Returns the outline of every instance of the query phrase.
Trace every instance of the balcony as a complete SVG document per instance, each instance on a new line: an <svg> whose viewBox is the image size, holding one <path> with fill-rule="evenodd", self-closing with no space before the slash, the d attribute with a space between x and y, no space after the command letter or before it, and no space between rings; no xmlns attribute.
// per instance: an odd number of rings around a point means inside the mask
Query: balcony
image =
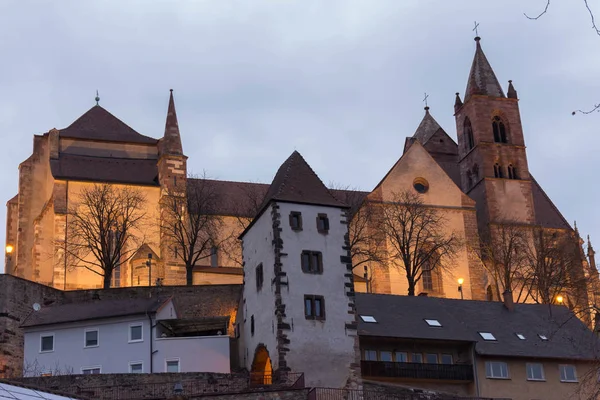
<svg viewBox="0 0 600 400"><path fill-rule="evenodd" d="M398 362L366 361L361 361L362 377L374 377L397 378L460 381L473 381L473 365L437 364L410 363Z"/></svg>

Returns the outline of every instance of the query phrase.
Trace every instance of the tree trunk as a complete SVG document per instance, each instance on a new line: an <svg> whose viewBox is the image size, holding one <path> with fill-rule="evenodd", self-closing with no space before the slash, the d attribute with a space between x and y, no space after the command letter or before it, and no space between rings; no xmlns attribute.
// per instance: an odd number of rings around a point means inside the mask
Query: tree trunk
<svg viewBox="0 0 600 400"><path fill-rule="evenodd" d="M187 265L186 268L186 285L188 286L192 286L193 284L193 265Z"/></svg>
<svg viewBox="0 0 600 400"><path fill-rule="evenodd" d="M408 296L415 296L415 287L416 285L413 279L408 278Z"/></svg>
<svg viewBox="0 0 600 400"><path fill-rule="evenodd" d="M103 278L103 288L105 289L109 289L111 286L112 277L112 273L109 273L105 270Z"/></svg>

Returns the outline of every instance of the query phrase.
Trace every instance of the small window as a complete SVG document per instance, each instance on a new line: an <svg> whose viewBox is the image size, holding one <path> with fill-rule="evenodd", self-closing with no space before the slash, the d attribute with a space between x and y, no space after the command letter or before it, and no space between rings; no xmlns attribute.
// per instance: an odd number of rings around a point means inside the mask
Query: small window
<svg viewBox="0 0 600 400"><path fill-rule="evenodd" d="M442 325L438 320L434 319L425 319L425 321L429 326L436 327L442 327Z"/></svg>
<svg viewBox="0 0 600 400"><path fill-rule="evenodd" d="M508 178L511 179L518 179L516 169L512 164L509 164L508 169L507 167L508 174Z"/></svg>
<svg viewBox="0 0 600 400"><path fill-rule="evenodd" d="M329 220L327 214L325 214L320 213L317 217L317 229L319 233L327 233L329 230Z"/></svg>
<svg viewBox="0 0 600 400"><path fill-rule="evenodd" d="M427 192L429 188L429 184L427 180L423 178L419 177L420 178L416 178L413 182L413 187L418 193L423 194Z"/></svg>
<svg viewBox="0 0 600 400"><path fill-rule="evenodd" d="M364 353L364 360L367 361L377 361L377 352L374 350L365 350Z"/></svg>
<svg viewBox="0 0 600 400"><path fill-rule="evenodd" d="M423 288L424 291L431 292L434 290L432 272L428 264L423 266L426 267L422 269L421 279Z"/></svg>
<svg viewBox="0 0 600 400"><path fill-rule="evenodd" d="M254 316L252 314L250 321L250 326L251 336L254 336L255 328Z"/></svg>
<svg viewBox="0 0 600 400"><path fill-rule="evenodd" d="M395 355L395 361L398 362L408 362L408 354L405 352L396 352Z"/></svg>
<svg viewBox="0 0 600 400"><path fill-rule="evenodd" d="M89 329L91 330L86 330L84 334L85 335L84 340L84 347L97 347L99 344L99 334L98 329Z"/></svg>
<svg viewBox="0 0 600 400"><path fill-rule="evenodd" d="M133 325L130 325L129 330L129 342L139 342L143 341L143 333L142 324L137 324Z"/></svg>
<svg viewBox="0 0 600 400"><path fill-rule="evenodd" d="M377 322L375 318L373 316L367 315L360 315L361 318L364 322L369 323L375 323Z"/></svg>
<svg viewBox="0 0 600 400"><path fill-rule="evenodd" d="M174 359L170 360L166 360L166 372L169 373L179 373L180 371L180 364L179 359Z"/></svg>
<svg viewBox="0 0 600 400"><path fill-rule="evenodd" d="M83 367L81 370L82 374L86 375L91 374L100 374L101 372L101 367Z"/></svg>
<svg viewBox="0 0 600 400"><path fill-rule="evenodd" d="M496 341L496 340L495 336L491 333L487 332L479 332L480 336L486 341Z"/></svg>
<svg viewBox="0 0 600 400"><path fill-rule="evenodd" d="M54 351L54 334L49 334L47 335L41 335L40 344L40 352L50 352Z"/></svg>
<svg viewBox="0 0 600 400"><path fill-rule="evenodd" d="M211 254L211 267L213 267L215 268L219 266L219 250L217 246L212 246L210 256Z"/></svg>
<svg viewBox="0 0 600 400"><path fill-rule="evenodd" d="M133 362L129 363L129 372L132 373L143 373L143 364L140 360L140 362Z"/></svg>
<svg viewBox="0 0 600 400"><path fill-rule="evenodd" d="M508 372L508 368L507 363L503 362L498 362L488 361L485 363L486 369L486 377L494 379L509 379Z"/></svg>
<svg viewBox="0 0 600 400"><path fill-rule="evenodd" d="M516 333L516 336L521 340L526 340L526 338L523 334L519 333Z"/></svg>
<svg viewBox="0 0 600 400"><path fill-rule="evenodd" d="M452 354L442 354L441 357L441 363L444 364L449 365L453 364L453 358Z"/></svg>
<svg viewBox="0 0 600 400"><path fill-rule="evenodd" d="M560 378L561 382L578 382L577 374L576 373L576 369L574 365L561 365L559 366L560 374Z"/></svg>
<svg viewBox="0 0 600 400"><path fill-rule="evenodd" d="M421 353L412 353L411 358L411 362L414 363L423 363L423 357Z"/></svg>
<svg viewBox="0 0 600 400"><path fill-rule="evenodd" d="M380 361L385 362L392 362L392 352L390 351L380 351Z"/></svg>
<svg viewBox="0 0 600 400"><path fill-rule="evenodd" d="M263 278L264 280L263 271L263 265L261 262L256 268L256 283L257 291L260 291L263 285Z"/></svg>
<svg viewBox="0 0 600 400"><path fill-rule="evenodd" d="M474 146L474 140L472 128L469 118L466 118L464 122L464 130L465 142L467 147L467 151L471 150Z"/></svg>
<svg viewBox="0 0 600 400"><path fill-rule="evenodd" d="M301 231L302 229L302 217L301 212L293 211L292 211L289 216L289 220L291 229L295 231Z"/></svg>
<svg viewBox="0 0 600 400"><path fill-rule="evenodd" d="M539 363L527 363L526 367L527 371L527 380L541 381L545 380L543 365Z"/></svg>
<svg viewBox="0 0 600 400"><path fill-rule="evenodd" d="M323 272L322 257L322 252L304 250L301 255L301 259L302 269L303 272L308 273L318 274Z"/></svg>
<svg viewBox="0 0 600 400"><path fill-rule="evenodd" d="M438 354L433 353L429 353L427 354L426 355L426 362L429 364L438 364Z"/></svg>
<svg viewBox="0 0 600 400"><path fill-rule="evenodd" d="M547 336L546 336L542 334L538 334L539 338L543 341L547 341L548 340Z"/></svg>
<svg viewBox="0 0 600 400"><path fill-rule="evenodd" d="M324 300L323 296L311 295L305 295L304 298L305 318L307 319L320 320L325 320L325 315Z"/></svg>
<svg viewBox="0 0 600 400"><path fill-rule="evenodd" d="M497 162L494 166L494 177L497 178L504 178L503 169Z"/></svg>
<svg viewBox="0 0 600 400"><path fill-rule="evenodd" d="M507 143L507 138L505 125L500 118L501 117L495 116L493 119L492 126L493 124L493 129L494 141L497 143Z"/></svg>

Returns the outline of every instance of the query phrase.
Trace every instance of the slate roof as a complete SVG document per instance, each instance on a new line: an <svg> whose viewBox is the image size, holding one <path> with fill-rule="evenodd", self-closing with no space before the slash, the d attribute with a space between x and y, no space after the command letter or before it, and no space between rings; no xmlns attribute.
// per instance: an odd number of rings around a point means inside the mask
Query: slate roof
<svg viewBox="0 0 600 400"><path fill-rule="evenodd" d="M506 97L491 66L484 53L481 46L479 36L476 39L476 50L469 76L464 99L465 104L473 94L478 94L496 97Z"/></svg>
<svg viewBox="0 0 600 400"><path fill-rule="evenodd" d="M164 297L156 297L152 298L122 299L104 299L92 301L72 303L41 308L38 312L32 312L22 325L22 327L30 327L80 321L129 316L156 312L169 299Z"/></svg>
<svg viewBox="0 0 600 400"><path fill-rule="evenodd" d="M51 171L54 178L87 181L105 182L126 183L148 185L158 185L158 173L157 160L147 159L112 158L108 157L96 157L79 155L61 154L59 159L50 160Z"/></svg>
<svg viewBox="0 0 600 400"><path fill-rule="evenodd" d="M438 130L443 130L441 127L429 112L429 107L425 107L426 112L421 122L413 136L413 138L417 139L424 146Z"/></svg>
<svg viewBox="0 0 600 400"><path fill-rule="evenodd" d="M157 140L153 138L142 135L137 132L99 105L96 105L89 110L66 128L59 130L60 137L118 142L122 142L144 144L156 144Z"/></svg>
<svg viewBox="0 0 600 400"><path fill-rule="evenodd" d="M532 193L536 219L536 224L546 228L572 229L570 225L557 208L535 179L531 175L532 183Z"/></svg>
<svg viewBox="0 0 600 400"><path fill-rule="evenodd" d="M359 336L367 336L433 340L475 342L475 350L479 355L565 359L594 359L600 355L600 339L592 332L565 306L553 306L534 304L516 304L514 311L508 311L501 302L494 302L448 299L429 297L400 296L356 293L356 306L358 315L373 315L378 323L365 323L359 317L358 330ZM496 337L497 341L484 341L477 332L490 332ZM441 328L430 327L424 322L424 318L436 319L442 324ZM544 341L539 338L538 334L546 335L550 340ZM521 341L515 333L523 334L527 339Z"/></svg>
<svg viewBox="0 0 600 400"><path fill-rule="evenodd" d="M237 216L251 218L255 216L259 207L263 202L266 194L269 188L269 184L258 183L215 180L207 180L205 184L209 185L208 192L215 195L218 199L218 215ZM192 181L192 178L187 181Z"/></svg>

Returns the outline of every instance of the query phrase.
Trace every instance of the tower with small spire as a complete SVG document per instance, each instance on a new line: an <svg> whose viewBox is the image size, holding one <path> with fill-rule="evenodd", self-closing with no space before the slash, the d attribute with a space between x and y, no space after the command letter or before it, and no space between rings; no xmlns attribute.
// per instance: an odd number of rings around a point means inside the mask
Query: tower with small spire
<svg viewBox="0 0 600 400"><path fill-rule="evenodd" d="M534 224L536 219L532 191L532 180L530 176L516 90L510 80L506 96L482 48L480 37L475 37L476 49L463 101L457 92L455 102L455 116L457 128L459 161L462 190L477 202L479 228L481 229L489 223L507 221L525 224Z"/></svg>
<svg viewBox="0 0 600 400"><path fill-rule="evenodd" d="M174 101L172 88L170 94L164 136L159 140L158 147L158 179L160 186L160 196L175 195L186 196L187 178L187 157L183 153L181 138ZM185 282L185 268L181 263L172 244L166 239L165 235L161 233L161 257L163 264L164 272L156 271L156 277L164 278L164 284L181 284ZM161 219L166 217L167 213L161 210Z"/></svg>

